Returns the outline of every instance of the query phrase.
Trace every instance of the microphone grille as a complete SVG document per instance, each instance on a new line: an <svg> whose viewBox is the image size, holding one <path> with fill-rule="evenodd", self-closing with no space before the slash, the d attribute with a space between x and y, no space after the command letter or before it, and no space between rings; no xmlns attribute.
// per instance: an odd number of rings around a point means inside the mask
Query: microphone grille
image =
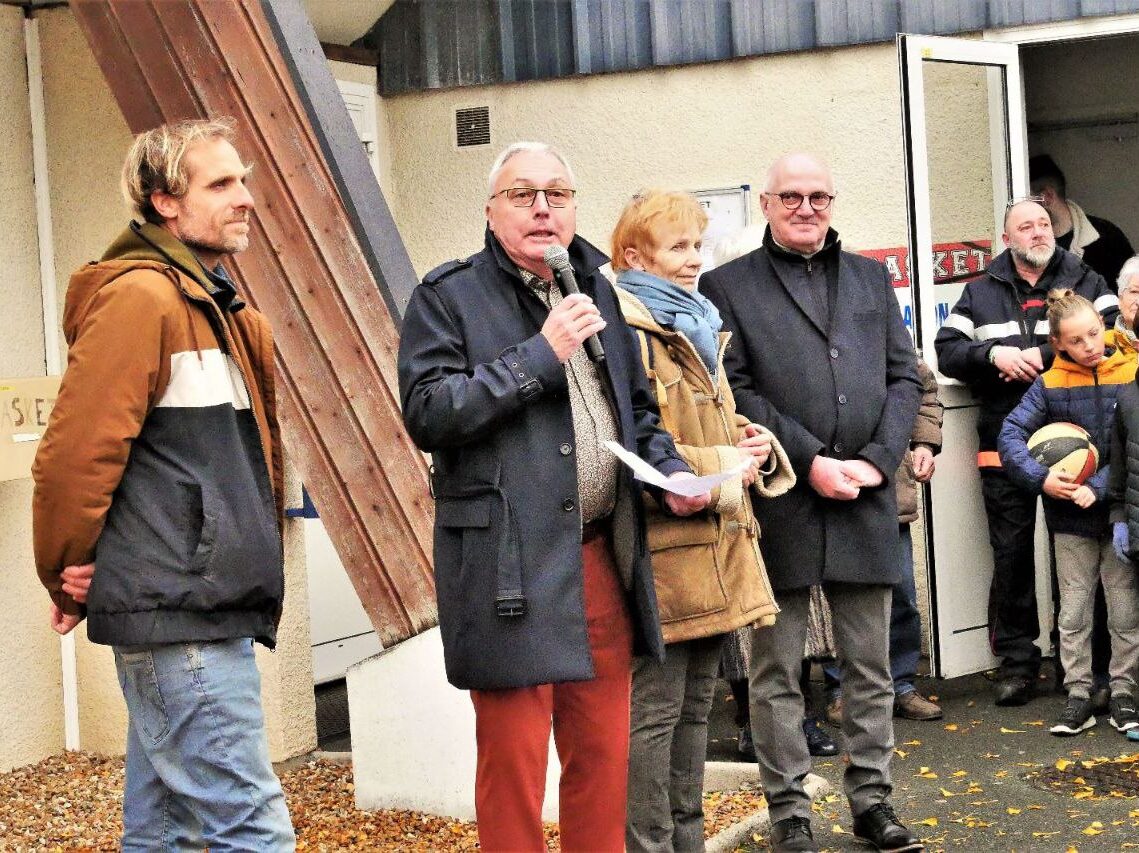
<svg viewBox="0 0 1139 853"><path fill-rule="evenodd" d="M565 269L570 267L570 262L568 252L566 248L557 244L547 246L543 257L545 262L550 269L555 271Z"/></svg>

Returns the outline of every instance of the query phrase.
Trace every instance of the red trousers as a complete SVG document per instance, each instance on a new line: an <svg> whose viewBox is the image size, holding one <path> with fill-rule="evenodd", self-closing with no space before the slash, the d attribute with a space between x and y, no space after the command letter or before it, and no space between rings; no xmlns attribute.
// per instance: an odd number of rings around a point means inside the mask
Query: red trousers
<svg viewBox="0 0 1139 853"><path fill-rule="evenodd" d="M541 819L551 727L562 768L559 791L561 850L621 853L624 849L631 684L632 627L607 536L600 536L582 545L586 618L595 676L591 681L558 683L506 690L470 691L476 714L477 761L476 782L476 812L481 849L495 853L546 850Z"/></svg>

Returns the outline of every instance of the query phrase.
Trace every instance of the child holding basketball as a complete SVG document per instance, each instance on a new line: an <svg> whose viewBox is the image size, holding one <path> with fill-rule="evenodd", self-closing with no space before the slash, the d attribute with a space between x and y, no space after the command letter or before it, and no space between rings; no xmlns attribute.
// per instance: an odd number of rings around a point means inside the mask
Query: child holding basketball
<svg viewBox="0 0 1139 853"><path fill-rule="evenodd" d="M1096 582L1102 581L1108 609L1108 629L1111 642L1110 685L1110 725L1122 732L1139 727L1139 715L1136 711L1136 670L1139 665L1139 589L1134 568L1121 561L1114 550L1106 498L1110 468L1108 461L1117 395L1135 380L1136 362L1133 351L1116 345L1115 331L1105 331L1102 319L1090 301L1071 290L1054 290L1048 297L1049 340L1055 354L1052 366L1035 380L1003 424L998 443L1001 460L1010 478L1025 488L1044 494L1045 517L1053 537L1060 602L1059 621L1060 655L1065 674L1064 685L1068 695L1064 710L1050 730L1055 735L1075 735L1097 724L1092 712L1091 629ZM1084 480L1062 470L1062 460L1049 458L1043 442L1035 455L1028 448L1029 439L1040 427L1063 422L1083 427L1102 464Z"/></svg>

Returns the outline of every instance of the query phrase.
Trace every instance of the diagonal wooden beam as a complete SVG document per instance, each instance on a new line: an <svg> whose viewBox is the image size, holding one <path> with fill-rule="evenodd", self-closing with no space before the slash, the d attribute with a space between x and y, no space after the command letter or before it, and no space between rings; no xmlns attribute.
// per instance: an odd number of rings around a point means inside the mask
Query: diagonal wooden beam
<svg viewBox="0 0 1139 853"><path fill-rule="evenodd" d="M350 216L338 190L339 165L326 161L328 127L315 130L279 44L280 27L273 28L258 0L72 0L71 7L133 133L176 119L228 115L237 119L240 151L254 163L253 188L257 203L249 250L234 257L231 266L253 303L268 316L275 330L283 428L289 454L311 492L357 592L385 647L435 625L434 591L430 561L432 513L424 459L402 430L396 377L397 329L389 305L395 305L384 277L407 289L415 276L391 217L379 226L361 230L360 216L378 207L354 200ZM335 91L326 65L317 89ZM341 131L352 126L337 95ZM378 205L388 212L376 186ZM305 74L317 73L308 61Z"/></svg>

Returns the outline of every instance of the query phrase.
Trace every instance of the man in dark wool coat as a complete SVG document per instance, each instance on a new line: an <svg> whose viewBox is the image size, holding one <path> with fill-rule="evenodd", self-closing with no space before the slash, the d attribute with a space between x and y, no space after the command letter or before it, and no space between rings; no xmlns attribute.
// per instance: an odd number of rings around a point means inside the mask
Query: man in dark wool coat
<svg viewBox="0 0 1139 853"><path fill-rule="evenodd" d="M484 249L431 271L413 294L400 330L399 377L405 426L418 447L433 453L432 488L436 503L434 566L446 667L450 683L470 691L477 720L476 814L482 850L544 851L541 812L551 725L561 762L560 827L563 851L623 851L624 843L632 653L663 656L663 645L644 528L641 486L602 444L614 440L670 478L693 478L659 419L634 340L621 317L613 290L600 270L608 258L576 234L575 178L563 155L544 143L515 143L500 154L490 171ZM565 247L581 292L563 296L544 257L551 246ZM709 493L686 498L667 491L658 494L670 513L686 516L707 506ZM583 341L598 335L604 358L587 355Z"/></svg>
<svg viewBox="0 0 1139 853"><path fill-rule="evenodd" d="M769 224L762 247L701 277L700 290L718 307L732 339L724 361L740 413L772 430L788 451L799 484L783 497L752 501L763 533L761 547L781 611L773 629L754 632L750 689L752 723L762 781L770 805L774 850L817 850L810 828L811 804L802 783L812 764L800 729L803 707L798 677L806 639L809 586L822 583L829 598L844 687L843 729L850 757L844 781L857 837L885 851L921 849L919 840L899 822L890 804L893 694L888 655L891 586L899 580L897 512L893 477L908 446L921 394L914 349L903 323L887 270L877 262L843 251L837 233L829 228L835 192L829 167L810 155L789 153L771 166L760 204Z"/></svg>

